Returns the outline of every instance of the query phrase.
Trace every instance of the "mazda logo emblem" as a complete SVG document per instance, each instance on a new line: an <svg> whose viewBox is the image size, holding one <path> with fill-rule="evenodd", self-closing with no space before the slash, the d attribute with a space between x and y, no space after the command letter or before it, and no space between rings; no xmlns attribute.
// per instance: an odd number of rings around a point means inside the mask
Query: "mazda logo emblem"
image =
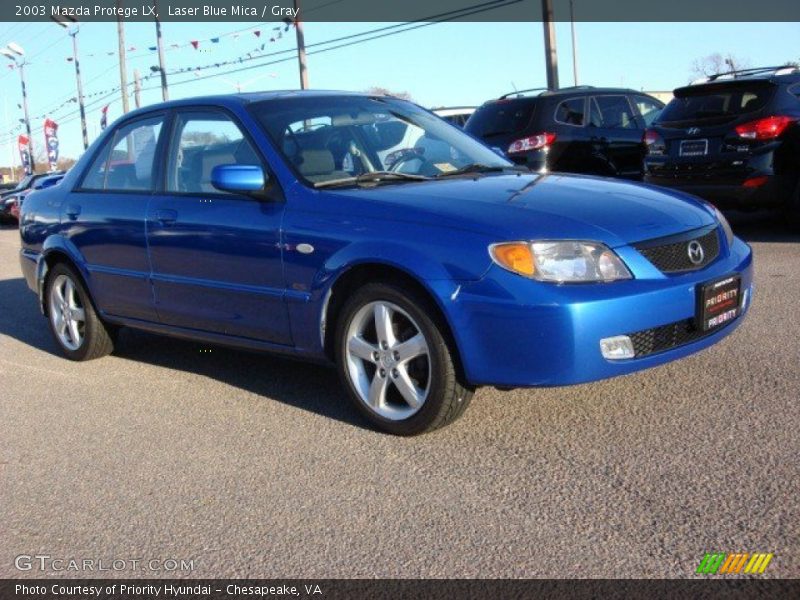
<svg viewBox="0 0 800 600"><path fill-rule="evenodd" d="M695 135L700 133L700 128L696 127L691 127L686 130L687 135Z"/></svg>
<svg viewBox="0 0 800 600"><path fill-rule="evenodd" d="M704 259L704 251L701 244L696 240L692 240L688 245L687 252L690 262L695 265L698 265L702 263Z"/></svg>

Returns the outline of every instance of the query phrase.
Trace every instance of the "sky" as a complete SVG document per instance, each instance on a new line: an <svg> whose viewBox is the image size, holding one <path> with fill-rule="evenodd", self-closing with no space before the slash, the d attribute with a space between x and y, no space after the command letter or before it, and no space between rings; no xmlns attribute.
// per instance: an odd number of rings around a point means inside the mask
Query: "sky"
<svg viewBox="0 0 800 600"><path fill-rule="evenodd" d="M305 23L310 87L320 89L364 90L374 85L409 94L424 107L476 105L511 90L546 86L542 23L440 23L314 55L314 43L393 25L388 23ZM692 80L692 62L713 53L731 53L752 66L776 65L800 58L800 23L578 23L576 27L579 84L602 86L622 86L645 91L667 91ZM282 55L240 63L239 68L282 58L289 60L233 74L233 66L201 71L202 79L191 71L170 76L170 98L235 92L237 84L245 91L299 88L299 78L293 29L270 43L274 24L228 23L163 23L166 71L216 63L241 57L265 43L264 53L290 50ZM23 47L30 64L25 68L34 145L44 147L43 114L58 121L62 157L78 157L83 151L77 105L62 102L77 94L71 42L65 30L51 23L0 23L0 47L12 41ZM82 23L78 36L90 143L100 132L100 109L108 103L109 123L122 114L121 93L108 94L119 82L116 23ZM6 69L4 57L0 61L0 166L20 165L16 142L21 94L18 71ZM126 47L136 47L128 53L128 79L136 67L144 76L157 61L157 55L147 49L156 44L154 23L126 23ZM574 84L569 22L555 25L561 87ZM142 105L162 101L156 77L143 83ZM206 40L219 36L217 45ZM197 50L189 42L200 40Z"/></svg>

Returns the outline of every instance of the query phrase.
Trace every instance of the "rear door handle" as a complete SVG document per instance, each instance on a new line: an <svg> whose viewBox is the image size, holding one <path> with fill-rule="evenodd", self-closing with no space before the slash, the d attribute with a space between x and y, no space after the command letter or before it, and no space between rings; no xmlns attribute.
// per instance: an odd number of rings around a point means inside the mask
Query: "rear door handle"
<svg viewBox="0 0 800 600"><path fill-rule="evenodd" d="M167 226L174 224L177 219L177 211L169 209L161 209L156 211L156 220L160 222L162 225Z"/></svg>
<svg viewBox="0 0 800 600"><path fill-rule="evenodd" d="M81 209L80 205L70 204L65 209L65 213L70 220L76 220L81 213Z"/></svg>

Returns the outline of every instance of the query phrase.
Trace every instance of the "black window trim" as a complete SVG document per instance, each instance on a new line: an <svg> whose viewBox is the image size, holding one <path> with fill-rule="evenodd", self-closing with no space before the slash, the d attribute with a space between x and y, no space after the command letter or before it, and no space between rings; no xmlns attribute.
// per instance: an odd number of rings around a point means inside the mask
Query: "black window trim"
<svg viewBox="0 0 800 600"><path fill-rule="evenodd" d="M234 112L225 107L208 104L192 104L173 107L170 111L170 116L164 150L165 161L161 161L162 167L156 185L156 193L173 197L214 198L233 200L238 199L247 199L252 200L254 196L217 191L203 193L167 190L167 167L174 137L179 119L183 115L192 113L197 114L219 113L228 118L238 128L253 150L260 161L260 165L267 178L265 193L269 196L269 201L285 201L285 195L282 187L261 150L248 130Z"/></svg>
<svg viewBox="0 0 800 600"><path fill-rule="evenodd" d="M87 163L87 167L81 172L78 185L73 189L73 193L106 194L152 195L156 192L161 162L154 159L163 149L164 133L169 123L169 111L162 108L133 116L118 123L112 132L110 132L105 143L100 145ZM163 117L161 127L154 157L152 180L150 190L134 190L85 188L83 185L88 174L95 161L108 146L106 145L111 143L111 150L116 141L118 133L122 128L140 121L159 117ZM106 160L106 168L111 154L110 150Z"/></svg>
<svg viewBox="0 0 800 600"><path fill-rule="evenodd" d="M585 128L588 124L587 112L588 102L588 96L585 95L581 96L574 96L561 100L556 103L553 113L553 120L560 125L564 125L577 128ZM559 107L565 103L577 99L583 99L584 104L583 117L583 125L577 125L560 121L557 117Z"/></svg>

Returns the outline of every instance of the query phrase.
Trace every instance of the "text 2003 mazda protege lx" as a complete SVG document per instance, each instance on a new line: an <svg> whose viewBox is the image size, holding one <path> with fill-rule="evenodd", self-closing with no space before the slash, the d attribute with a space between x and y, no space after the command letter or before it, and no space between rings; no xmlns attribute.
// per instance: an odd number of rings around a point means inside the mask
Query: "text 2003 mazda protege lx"
<svg viewBox="0 0 800 600"><path fill-rule="evenodd" d="M528 173L424 109L396 98L321 92L278 92L181 100L136 110L109 127L58 185L29 196L21 214L21 264L29 286L37 292L57 343L69 359L86 360L109 354L120 325L192 339L334 362L355 405L376 425L395 434L414 434L441 427L461 415L478 385L503 387L563 385L613 377L681 358L717 342L740 323L753 291L750 247L734 237L724 217L708 204L679 192L591 177Z"/></svg>

